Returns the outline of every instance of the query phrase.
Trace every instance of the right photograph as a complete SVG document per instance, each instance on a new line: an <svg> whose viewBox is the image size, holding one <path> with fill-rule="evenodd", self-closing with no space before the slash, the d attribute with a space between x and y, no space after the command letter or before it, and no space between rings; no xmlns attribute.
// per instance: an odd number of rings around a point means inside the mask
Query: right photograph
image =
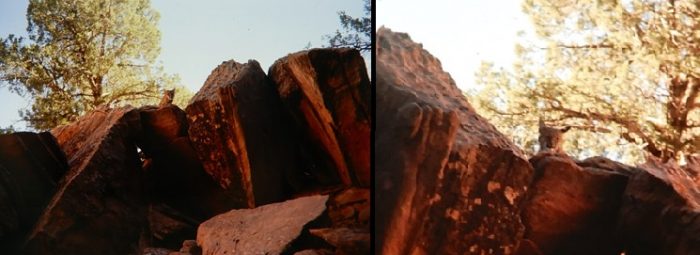
<svg viewBox="0 0 700 255"><path fill-rule="evenodd" d="M376 5L376 109L374 189L374 233L376 254L627 254L700 254L700 86L700 5L697 1L665 0L640 0L610 1L590 0L430 1L377 0Z"/></svg>

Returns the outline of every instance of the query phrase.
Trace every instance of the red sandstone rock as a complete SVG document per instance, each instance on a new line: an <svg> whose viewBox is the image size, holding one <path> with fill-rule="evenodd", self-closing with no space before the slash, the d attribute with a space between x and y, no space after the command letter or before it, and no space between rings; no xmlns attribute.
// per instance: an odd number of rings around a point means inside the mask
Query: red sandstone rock
<svg viewBox="0 0 700 255"><path fill-rule="evenodd" d="M351 49L315 49L291 54L278 60L269 68L269 74L282 98L296 120L305 132L306 138L322 153L314 155L326 162L321 168L329 168L335 170L339 182L347 186L353 182L363 187L368 187L370 182L370 161L369 149L371 120L370 105L370 84L364 62L358 51Z"/></svg>
<svg viewBox="0 0 700 255"><path fill-rule="evenodd" d="M618 231L623 241L625 248L625 254L631 255L640 254L700 254L700 189L693 179L693 173L673 163L661 163L654 159L650 159L646 164L639 166L640 171L632 176L624 193L622 206L619 213L618 224Z"/></svg>
<svg viewBox="0 0 700 255"><path fill-rule="evenodd" d="M127 254L136 252L139 237L146 223L145 203L142 191L143 182L139 159L133 139L140 131L138 112L129 107L115 109L97 110L84 116L72 124L56 128L51 131L68 160L69 170L60 181L58 190L46 207L30 235L23 254Z"/></svg>
<svg viewBox="0 0 700 255"><path fill-rule="evenodd" d="M182 246L180 250L181 253L188 254L197 255L201 254L201 250L199 246L197 245L196 240L185 240L184 242L183 240Z"/></svg>
<svg viewBox="0 0 700 255"><path fill-rule="evenodd" d="M328 214L334 227L369 227L371 201L370 196L370 190L361 188L350 188L331 194L328 204Z"/></svg>
<svg viewBox="0 0 700 255"><path fill-rule="evenodd" d="M535 243L528 239L521 239L514 254L517 255L543 255Z"/></svg>
<svg viewBox="0 0 700 255"><path fill-rule="evenodd" d="M532 169L522 152L485 120L474 111L448 74L443 71L438 61L406 35L381 28L377 34L377 102L375 188L376 254L512 254L525 231L520 218L520 206L532 176Z"/></svg>
<svg viewBox="0 0 700 255"><path fill-rule="evenodd" d="M143 128L142 136L137 140L138 147L142 149L145 160L143 166L146 176L147 193L151 204L149 208L149 238L144 239L149 246L175 249L179 249L183 239L195 239L196 233L196 227L204 220L234 208L235 201L205 172L187 135L188 124L185 112L173 104L160 107L147 106L139 108L141 124Z"/></svg>
<svg viewBox="0 0 700 255"><path fill-rule="evenodd" d="M308 249L310 250L305 250L293 253L295 254L293 255L330 255L334 254L333 252L328 250L322 249L314 249L316 250Z"/></svg>
<svg viewBox="0 0 700 255"><path fill-rule="evenodd" d="M0 246L4 247L3 251L12 253L18 244L22 243L24 238L44 209L56 190L58 181L68 169L65 157L51 134L47 132L42 133L18 132L11 134L0 135Z"/></svg>
<svg viewBox="0 0 700 255"><path fill-rule="evenodd" d="M148 182L149 192L152 201L158 203L164 203L186 215L198 221L202 221L229 210L235 208L235 198L230 196L228 192L217 184L204 170L190 141L187 137L180 137L159 149L160 152L151 158L151 162L145 170Z"/></svg>
<svg viewBox="0 0 700 255"><path fill-rule="evenodd" d="M698 187L700 187L700 155L698 154L692 154L687 156L686 161L687 161L686 165L681 166L685 171L687 173L691 180L693 180Z"/></svg>
<svg viewBox="0 0 700 255"><path fill-rule="evenodd" d="M622 174L629 177L641 171L640 169L617 162L606 158L601 156L596 156L594 157L588 158L582 161L576 161L576 164L582 168L591 170L610 171Z"/></svg>
<svg viewBox="0 0 700 255"><path fill-rule="evenodd" d="M186 115L184 111L175 105L167 105L169 106L159 107L147 106L139 108L141 124L143 128L143 136L139 139L138 144L145 153L149 155L158 153L158 150L164 148L174 140L178 138L187 136L188 125Z"/></svg>
<svg viewBox="0 0 700 255"><path fill-rule="evenodd" d="M213 217L200 225L197 234L197 243L202 249L202 254L207 255L238 254L281 254L291 242L301 234L304 225L319 217L326 208L325 203L329 197L320 195L299 198L279 203L271 204L251 209L243 209L235 210Z"/></svg>
<svg viewBox="0 0 700 255"><path fill-rule="evenodd" d="M199 254L198 247L187 242L175 253L182 240L192 238L192 228L202 220L232 208L251 207L309 194L333 193L332 207L333 223L325 211L326 196L307 197L237 213L233 225L244 229L231 228L219 229L208 237L230 233L241 234L240 247L234 248L234 253L262 251L292 253L306 248L320 254L329 254L330 245L309 233L308 228L326 228L332 225L363 228L360 232L331 229L320 235L338 247L338 254L359 248L349 244L361 244L362 252L369 253L369 183L370 85L362 58L353 50L328 49L290 55L284 59L285 68L303 71L284 78L314 79L297 84L306 93L312 93L313 107L300 109L298 105L285 106L275 87L254 60L242 65L231 60L218 67L193 99L185 112L173 105L113 109L101 108L80 118L77 122L52 130L58 141L51 152L41 151L34 140L53 139L50 133L20 139L25 148L14 143L9 153L3 153L4 140L0 136L0 238L12 244L24 244L21 254ZM307 123L313 116L291 116L300 112L304 114L323 113L331 123ZM23 226L27 230L36 223L26 243L21 242L25 235L14 235ZM61 162L46 162L47 158L63 154L61 150L69 156ZM296 59L305 59L309 65L304 69L294 65ZM4 178L6 171L23 178L19 180ZM339 190L351 183L365 187ZM18 206L4 201L31 202ZM3 234L12 235L12 240L4 239ZM294 98L287 97L285 103L294 102ZM17 200L16 194L28 200ZM12 182L24 185L17 188Z"/></svg>
<svg viewBox="0 0 700 255"><path fill-rule="evenodd" d="M621 202L621 197L627 183L628 177L622 174L603 169L605 164L596 165L592 160L588 161L586 169L579 167L572 159L565 155L540 153L530 160L535 169L535 178L529 192L527 200L524 205L523 216L526 229L525 238L532 240L543 254L620 254L622 247L615 234L617 215Z"/></svg>
<svg viewBox="0 0 700 255"><path fill-rule="evenodd" d="M335 247L336 247L336 254L341 255L359 255L370 254L370 239L371 237L368 229L354 228L326 228L322 229L310 229L311 234L320 237Z"/></svg>
<svg viewBox="0 0 700 255"><path fill-rule="evenodd" d="M205 169L226 191L235 201L234 208L249 208L259 205L283 200L289 197L289 180L301 175L297 160L297 147L289 130L291 125L283 110L279 97L256 61L252 60L245 64L229 61L223 63L212 72L202 88L191 100L186 110L189 123L189 137Z"/></svg>

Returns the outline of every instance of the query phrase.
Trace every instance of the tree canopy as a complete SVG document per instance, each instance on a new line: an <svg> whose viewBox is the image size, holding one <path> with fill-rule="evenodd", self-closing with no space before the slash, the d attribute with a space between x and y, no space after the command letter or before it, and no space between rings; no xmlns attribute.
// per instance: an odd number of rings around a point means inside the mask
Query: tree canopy
<svg viewBox="0 0 700 255"><path fill-rule="evenodd" d="M371 36L372 29L371 26L371 2L368 0L364 0L364 16L362 17L354 18L343 11L338 12L340 21L344 31L336 30L335 34L326 36L329 41L329 47L345 47L354 48L362 52L370 51L372 47Z"/></svg>
<svg viewBox="0 0 700 255"><path fill-rule="evenodd" d="M629 162L641 162L645 155L653 155L664 160L677 159L698 151L700 144L700 66L700 3L696 1L636 0L623 1L599 0L566 0L562 1L525 0L522 8L532 19L538 40L516 44L518 60L511 69L498 68L485 61L476 76L481 88L470 92L476 107L504 132L512 136L516 142L531 152L536 148L537 120L541 117L551 125L574 126L574 132L569 132L564 147L570 154L582 157L602 154Z"/></svg>
<svg viewBox="0 0 700 255"><path fill-rule="evenodd" d="M159 13L151 8L149 0L129 0L119 1L103 0L69 1L55 0L30 0L27 10L28 38L23 38L12 34L0 39L0 80L8 84L10 90L32 100L32 106L20 113L30 127L40 130L45 130L72 121L78 116L101 105L115 106L131 103L157 102L160 97L159 89L178 86L179 80L176 76L164 74L161 67L154 64L160 50L160 33L157 27Z"/></svg>

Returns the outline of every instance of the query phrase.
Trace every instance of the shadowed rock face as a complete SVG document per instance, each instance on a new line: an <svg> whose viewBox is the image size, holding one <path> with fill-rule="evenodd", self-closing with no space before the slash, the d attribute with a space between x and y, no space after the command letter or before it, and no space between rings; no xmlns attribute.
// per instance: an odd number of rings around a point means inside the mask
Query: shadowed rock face
<svg viewBox="0 0 700 255"><path fill-rule="evenodd" d="M96 111L82 117L74 123L56 128L52 132L61 148L67 156L69 169L59 183L59 187L31 232L26 247L22 254L126 254L134 252L146 219L145 201L142 190L143 182L142 173L134 139L140 131L137 111L129 107L106 111Z"/></svg>
<svg viewBox="0 0 700 255"><path fill-rule="evenodd" d="M615 233L617 214L621 204L621 196L627 184L628 176L613 170L604 169L604 162L596 162L590 161L585 163L586 167L582 168L566 155L554 153L541 153L530 159L536 174L528 195L528 199L524 204L523 216L526 229L525 237L535 243L543 254L620 254L622 247Z"/></svg>
<svg viewBox="0 0 700 255"><path fill-rule="evenodd" d="M5 247L5 252L12 252L31 228L56 190L59 179L68 169L66 159L52 135L47 132L41 133L20 132L0 136L0 246Z"/></svg>
<svg viewBox="0 0 700 255"><path fill-rule="evenodd" d="M315 49L291 54L278 60L270 67L269 74L287 108L303 131L304 141L307 145L310 160L318 162L320 165L309 171L319 182L327 186L332 186L338 183L348 186L353 183L362 187L368 187L370 182L370 157L369 150L371 119L370 106L370 86L363 60L358 51L351 49ZM333 169L333 173L324 169Z"/></svg>
<svg viewBox="0 0 700 255"><path fill-rule="evenodd" d="M313 229L309 231L313 234L320 237L329 243L336 247L336 254L370 254L370 240L371 236L369 232L361 229L341 228L326 228L322 229Z"/></svg>
<svg viewBox="0 0 700 255"><path fill-rule="evenodd" d="M377 244L375 252L386 254L453 254L476 253L508 254L513 253L524 231L519 214L522 200L534 172L522 152L473 110L447 73L443 71L438 61L406 35L381 28L377 34L377 122L375 147L376 157L375 179L376 199L376 232Z"/></svg>
<svg viewBox="0 0 700 255"><path fill-rule="evenodd" d="M328 214L334 226L345 227L360 227L364 226L369 227L370 214L371 196L369 189L355 188L351 188L331 194L328 203Z"/></svg>
<svg viewBox="0 0 700 255"><path fill-rule="evenodd" d="M162 150L166 148L169 143L178 138L187 136L188 125L186 115L184 111L175 105L168 105L163 107L159 107L147 106L139 108L141 122L143 129L143 134L137 141L139 147L145 154L154 155L161 153Z"/></svg>
<svg viewBox="0 0 700 255"><path fill-rule="evenodd" d="M185 112L174 104L160 107L147 106L139 108L141 124L143 128L142 136L138 139L137 145L142 149L145 160L143 166L147 179L149 199L155 204L164 203L176 210L187 215L192 218L201 221L234 208L235 200L227 194L224 189L220 187L214 179L206 173L187 135L188 124Z"/></svg>
<svg viewBox="0 0 700 255"><path fill-rule="evenodd" d="M256 61L252 60L245 64L229 61L223 63L212 72L202 88L191 100L186 110L189 123L189 136L205 169L227 192L235 201L235 208L247 208L282 200L289 197L289 185L286 180L298 175L297 148L294 143L293 128L284 112L279 97Z"/></svg>
<svg viewBox="0 0 700 255"><path fill-rule="evenodd" d="M618 230L626 250L626 254L700 254L700 191L698 183L693 178L698 172L695 164L690 164L683 169L674 163L662 163L652 160L640 166L641 171L632 175L623 195L623 203L619 213Z"/></svg>

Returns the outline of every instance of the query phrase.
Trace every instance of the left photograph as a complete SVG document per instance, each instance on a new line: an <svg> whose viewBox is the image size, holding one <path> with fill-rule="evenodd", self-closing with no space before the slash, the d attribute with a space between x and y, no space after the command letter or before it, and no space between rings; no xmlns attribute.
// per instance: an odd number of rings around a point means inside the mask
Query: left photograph
<svg viewBox="0 0 700 255"><path fill-rule="evenodd" d="M0 2L0 185L0 246L5 254L137 254L141 255L254 254L370 254L371 178L370 152L372 119L372 0L334 1L240 1L88 0L84 1L22 0Z"/></svg>

